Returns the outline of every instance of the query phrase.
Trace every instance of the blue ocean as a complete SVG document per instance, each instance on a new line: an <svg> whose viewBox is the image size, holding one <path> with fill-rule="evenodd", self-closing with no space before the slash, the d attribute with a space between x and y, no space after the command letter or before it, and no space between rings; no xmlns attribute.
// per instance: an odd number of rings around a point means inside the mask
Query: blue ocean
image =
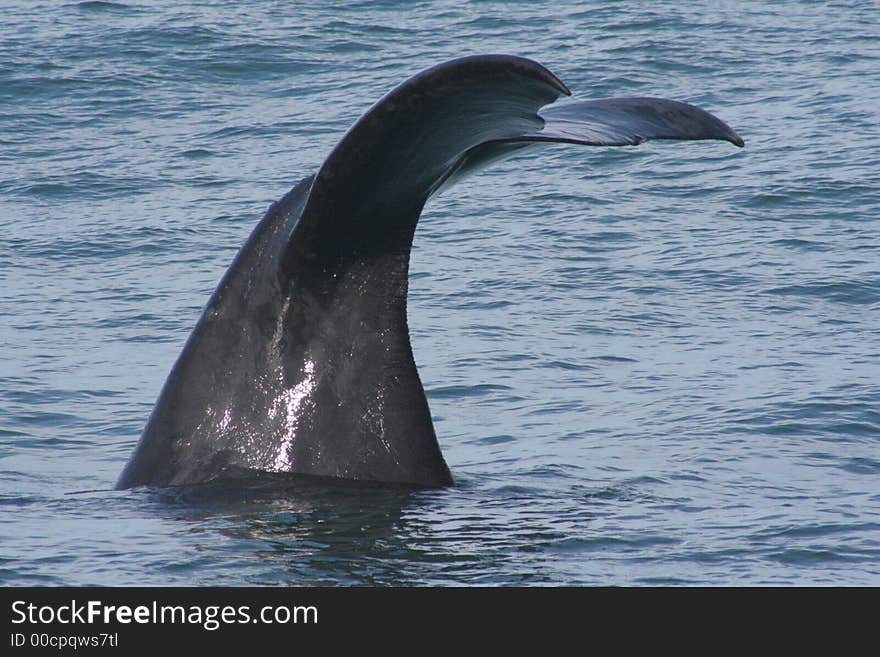
<svg viewBox="0 0 880 657"><path fill-rule="evenodd" d="M483 585L880 585L880 8L874 1L634 2L437 1L431 2L36 1L6 0L0 14L0 585ZM413 347L439 441L457 485L439 490L313 486L284 495L262 490L113 489L175 360L219 279L269 205L317 168L353 122L386 92L423 69L456 56L502 52L532 58L552 70L580 100L617 96L658 96L695 103L719 116L744 138L745 149L722 142L654 142L621 149L550 145L514 156L430 199L419 224L412 253L408 315Z"/></svg>

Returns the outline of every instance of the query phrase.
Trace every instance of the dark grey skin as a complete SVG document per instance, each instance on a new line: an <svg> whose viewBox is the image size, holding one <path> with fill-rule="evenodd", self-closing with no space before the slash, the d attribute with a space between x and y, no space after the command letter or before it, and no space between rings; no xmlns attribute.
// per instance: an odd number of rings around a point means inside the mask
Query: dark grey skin
<svg viewBox="0 0 880 657"><path fill-rule="evenodd" d="M448 486L453 480L440 450L410 345L406 308L410 248L421 210L431 194L494 160L543 141L608 146L634 145L650 139L725 140L742 147L742 139L718 118L693 105L655 98L624 98L575 102L538 111L569 91L552 73L533 61L512 56L490 55L456 59L420 73L389 93L355 123L314 176L304 179L268 210L220 282L172 370L138 444L116 487L193 485L252 472L286 473L430 487Z"/></svg>

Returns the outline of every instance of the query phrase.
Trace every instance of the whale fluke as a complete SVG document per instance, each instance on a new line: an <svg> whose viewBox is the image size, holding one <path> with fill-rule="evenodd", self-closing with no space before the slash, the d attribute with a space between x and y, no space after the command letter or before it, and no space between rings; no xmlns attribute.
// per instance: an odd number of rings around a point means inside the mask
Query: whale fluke
<svg viewBox="0 0 880 657"><path fill-rule="evenodd" d="M117 488L198 484L257 471L429 486L451 485L452 478L440 450L410 346L406 309L410 247L421 211L430 195L498 159L547 141L612 146L632 145L655 139L721 139L742 147L743 141L724 122L694 105L655 98L620 98L547 105L570 92L557 77L536 62L503 54L459 58L423 71L387 94L358 120L335 147L315 175L302 180L266 212L220 282L171 371L136 448L117 483Z"/></svg>

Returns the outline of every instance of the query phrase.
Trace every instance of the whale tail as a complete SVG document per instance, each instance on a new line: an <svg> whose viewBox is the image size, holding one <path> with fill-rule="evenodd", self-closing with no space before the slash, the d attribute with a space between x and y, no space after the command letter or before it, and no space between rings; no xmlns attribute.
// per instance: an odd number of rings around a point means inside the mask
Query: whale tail
<svg viewBox="0 0 880 657"><path fill-rule="evenodd" d="M655 98L627 98L574 102L541 109L569 91L553 74L537 63L519 57L492 55L461 58L423 71L386 95L355 123L312 177L306 178L267 211L221 281L172 370L138 444L117 485L190 485L251 469L437 487L453 482L441 453L411 349L406 314L409 257L414 232L424 204L432 194L500 158L545 141L614 146L638 144L651 139L722 139L742 147L743 141L722 121L694 105Z"/></svg>

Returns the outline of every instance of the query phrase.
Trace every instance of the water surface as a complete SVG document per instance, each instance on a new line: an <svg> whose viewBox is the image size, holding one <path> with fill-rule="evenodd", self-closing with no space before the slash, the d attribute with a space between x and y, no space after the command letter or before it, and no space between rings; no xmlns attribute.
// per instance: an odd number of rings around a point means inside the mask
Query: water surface
<svg viewBox="0 0 880 657"><path fill-rule="evenodd" d="M712 3L710 8L663 2L559 2L549 11L532 2L358 2L332 7L323 2L13 2L0 10L0 582L7 585L332 584L400 585L623 584L880 584L880 47L877 3L787 2ZM269 204L317 167L352 122L387 90L421 69L458 55L498 51L535 58L556 73L579 98L650 94L698 103L729 122L748 142L743 151L724 143L651 143L635 148L601 149L553 146L508 160L430 201L415 237L409 314L413 344L440 441L458 486L436 492L301 484L284 490L258 485L239 491L111 491L180 349L221 274Z"/></svg>

